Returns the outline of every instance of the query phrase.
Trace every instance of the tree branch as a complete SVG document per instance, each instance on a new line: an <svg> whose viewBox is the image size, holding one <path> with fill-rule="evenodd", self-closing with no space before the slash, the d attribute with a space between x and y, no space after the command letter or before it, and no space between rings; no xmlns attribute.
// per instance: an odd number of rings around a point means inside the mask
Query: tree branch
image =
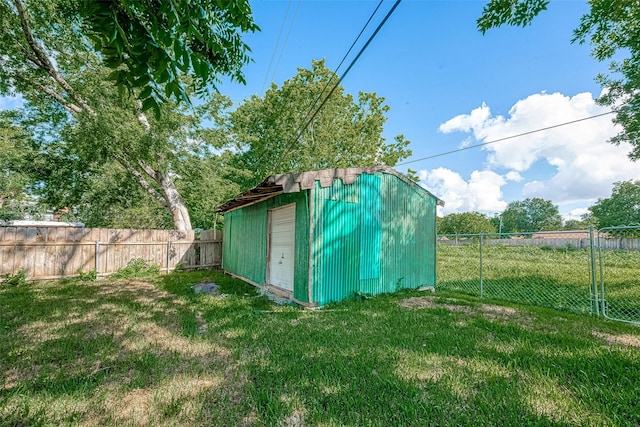
<svg viewBox="0 0 640 427"><path fill-rule="evenodd" d="M37 58L29 48L24 46L20 42L20 50L23 54L26 59L31 62L37 67L44 70L45 69L45 65Z"/></svg>
<svg viewBox="0 0 640 427"><path fill-rule="evenodd" d="M145 114L142 110L142 103L138 98L136 101L136 108L137 118L138 120L142 125L145 129L146 133L150 132L151 128L150 124Z"/></svg>
<svg viewBox="0 0 640 427"><path fill-rule="evenodd" d="M165 208L169 208L169 204L163 196L157 192L138 170L133 167L124 157L117 154L113 154L114 158L130 173L134 176L140 185L155 199ZM150 169L146 164L145 166Z"/></svg>
<svg viewBox="0 0 640 427"><path fill-rule="evenodd" d="M93 110L73 89L69 84L55 68L48 57L35 39L29 26L26 15L25 7L21 0L12 0L18 12L21 26L26 39L29 46L35 55L40 64L35 63L41 66L43 70L47 72L74 101L84 110L92 114L96 114Z"/></svg>
<svg viewBox="0 0 640 427"><path fill-rule="evenodd" d="M141 159L138 163L143 170L153 179L157 182L160 181L157 171L156 171L144 162Z"/></svg>
<svg viewBox="0 0 640 427"><path fill-rule="evenodd" d="M40 83L30 80L18 73L14 73L14 77L27 83L32 85L42 92L52 97L57 101L68 111L73 115L80 113L83 111L83 109L72 103L67 102L62 95L49 88L45 86Z"/></svg>

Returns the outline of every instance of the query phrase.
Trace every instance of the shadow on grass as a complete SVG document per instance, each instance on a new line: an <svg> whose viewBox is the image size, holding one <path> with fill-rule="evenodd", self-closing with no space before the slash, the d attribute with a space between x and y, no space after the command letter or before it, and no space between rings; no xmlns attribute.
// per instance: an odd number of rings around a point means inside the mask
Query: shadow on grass
<svg viewBox="0 0 640 427"><path fill-rule="evenodd" d="M588 285L570 284L562 283L544 276L529 275L523 276L506 277L499 279L483 279L482 284L482 297L486 298L514 302L536 306L550 308L588 315L591 311L591 294ZM480 296L480 280L468 280L466 281L446 281L438 282L436 290L446 292L458 292L478 297Z"/></svg>
<svg viewBox="0 0 640 427"><path fill-rule="evenodd" d="M607 425L640 423L636 405L640 398L639 348L612 344L598 337L620 333L640 335L631 327L544 309L527 310L496 306L472 298L460 299L411 291L330 305L328 309L314 312L288 306L276 306L259 296L254 288L215 272L172 274L157 280L60 285L59 289L38 285L29 290L0 291L0 295L11 307L30 306L22 317L18 308L0 313L8 338L0 343L1 378L0 415L14 424L70 424L309 425ZM192 285L204 280L215 280L224 296L195 295Z"/></svg>
<svg viewBox="0 0 640 427"><path fill-rule="evenodd" d="M639 395L632 384L640 379L638 372L630 373L639 357L595 348L591 339L573 337L573 331L544 333L524 329L508 321L497 322L444 308L422 309L399 308L392 297L385 303L341 303L334 308L341 311L304 315L294 323L271 320L261 328L254 327L252 335L243 337L242 348L252 359L248 365L250 384L247 392L256 406L258 418L266 424L293 424L297 420L304 424L393 425L555 425L601 423L606 424L621 419L640 421L632 403ZM616 393L608 394L628 372L631 376ZM371 312L384 312L372 321Z"/></svg>
<svg viewBox="0 0 640 427"><path fill-rule="evenodd" d="M242 405L235 401L240 389L233 372L229 372L231 351L222 341L206 342L199 334L199 322L188 301L161 289L159 280L102 280L90 283L75 281L36 283L0 290L3 308L0 314L0 394L0 425L39 425L66 424L82 420L89 425L128 424L183 423L196 413L202 412L201 400L217 401L218 405L206 413L224 412L228 423L238 423L244 416ZM184 275L192 283L200 278L198 274ZM227 410L230 404L235 411Z"/></svg>

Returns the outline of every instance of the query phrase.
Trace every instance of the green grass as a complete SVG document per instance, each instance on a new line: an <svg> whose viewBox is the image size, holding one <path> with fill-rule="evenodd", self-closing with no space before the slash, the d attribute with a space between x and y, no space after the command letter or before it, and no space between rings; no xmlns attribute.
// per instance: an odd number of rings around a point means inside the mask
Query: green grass
<svg viewBox="0 0 640 427"><path fill-rule="evenodd" d="M523 303L587 314L592 312L593 293L590 252L586 249L556 249L545 247L516 247L483 245L482 258L483 297ZM612 317L628 320L640 321L640 251L606 250L602 252L602 276L599 267L599 259L596 255L596 279L599 295L602 295L600 282L603 278L608 311ZM480 297L480 262L478 243L459 246L438 245L437 281L439 290L459 292Z"/></svg>
<svg viewBox="0 0 640 427"><path fill-rule="evenodd" d="M190 272L136 280L108 279L88 283L77 281L37 283L0 288L0 425L319 425L328 426L351 425L636 425L640 423L640 329L626 324L540 308L498 304L463 295L408 292L334 304L318 312L287 306L274 306L251 287L215 272ZM223 297L194 294L193 284L212 278L220 285Z"/></svg>

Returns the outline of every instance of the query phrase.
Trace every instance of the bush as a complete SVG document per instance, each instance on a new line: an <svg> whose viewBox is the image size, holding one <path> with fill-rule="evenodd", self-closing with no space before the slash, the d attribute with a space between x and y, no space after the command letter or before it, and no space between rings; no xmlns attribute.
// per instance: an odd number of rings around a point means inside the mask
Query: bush
<svg viewBox="0 0 640 427"><path fill-rule="evenodd" d="M119 270L110 277L119 278L133 278L148 277L155 276L159 274L160 270L159 266L152 263L152 261L148 261L141 258L136 258L129 261L126 267Z"/></svg>
<svg viewBox="0 0 640 427"><path fill-rule="evenodd" d="M20 286L26 284L26 272L22 268L14 275L8 274L0 276L0 278L5 279L1 282L5 285L10 286Z"/></svg>
<svg viewBox="0 0 640 427"><path fill-rule="evenodd" d="M96 280L97 278L97 271L94 269L87 272L85 272L81 269L77 270L79 280L85 282L91 282Z"/></svg>

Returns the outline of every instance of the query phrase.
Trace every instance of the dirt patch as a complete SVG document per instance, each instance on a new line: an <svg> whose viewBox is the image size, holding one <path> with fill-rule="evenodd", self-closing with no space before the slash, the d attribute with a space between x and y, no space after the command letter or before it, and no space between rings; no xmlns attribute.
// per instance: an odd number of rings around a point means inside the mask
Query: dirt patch
<svg viewBox="0 0 640 427"><path fill-rule="evenodd" d="M509 316L517 314L517 310L511 307L484 304L479 307L481 311L488 313L493 313L498 315Z"/></svg>
<svg viewBox="0 0 640 427"><path fill-rule="evenodd" d="M440 298L433 296L428 296L426 297L415 297L406 299L399 302L398 304L403 307L415 309L423 309L427 308L431 309L440 308L447 309L451 311L466 312L471 312L473 307L462 305L449 304L445 302L439 302ZM443 300L446 301L452 301L450 300Z"/></svg>
<svg viewBox="0 0 640 427"><path fill-rule="evenodd" d="M593 336L604 340L610 344L616 344L638 348L640 348L640 336L632 335L629 334L615 335L603 332L596 330L592 331Z"/></svg>
<svg viewBox="0 0 640 427"><path fill-rule="evenodd" d="M426 296L424 297L414 297L403 300L398 303L400 306L413 309L445 309L454 312L459 312L479 314L485 318L492 321L497 320L510 320L516 318L520 321L526 321L528 318L514 308L489 304L483 304L475 306L456 304L457 299L445 298L440 298L436 296Z"/></svg>
<svg viewBox="0 0 640 427"><path fill-rule="evenodd" d="M9 370L4 373L4 383L3 388L4 390L8 390L12 389L17 385L20 378L20 372L16 369L14 368Z"/></svg>
<svg viewBox="0 0 640 427"><path fill-rule="evenodd" d="M140 426L147 425L149 421L149 414L153 397L153 394L151 390L143 389L135 389L120 397L117 406L119 410L117 412L123 420L136 420L135 425Z"/></svg>

